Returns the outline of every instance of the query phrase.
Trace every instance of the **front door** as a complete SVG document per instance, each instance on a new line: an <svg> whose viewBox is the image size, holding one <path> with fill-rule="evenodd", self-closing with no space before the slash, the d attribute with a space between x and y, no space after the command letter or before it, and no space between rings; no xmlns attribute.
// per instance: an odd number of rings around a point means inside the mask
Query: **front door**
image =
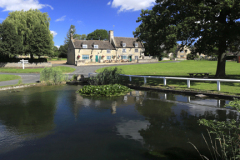
<svg viewBox="0 0 240 160"><path fill-rule="evenodd" d="M101 59L101 56L99 56L99 63Z"/></svg>
<svg viewBox="0 0 240 160"><path fill-rule="evenodd" d="M131 63L132 59L132 56L129 56L129 60Z"/></svg>
<svg viewBox="0 0 240 160"><path fill-rule="evenodd" d="M98 55L96 55L95 58L95 62L98 62Z"/></svg>

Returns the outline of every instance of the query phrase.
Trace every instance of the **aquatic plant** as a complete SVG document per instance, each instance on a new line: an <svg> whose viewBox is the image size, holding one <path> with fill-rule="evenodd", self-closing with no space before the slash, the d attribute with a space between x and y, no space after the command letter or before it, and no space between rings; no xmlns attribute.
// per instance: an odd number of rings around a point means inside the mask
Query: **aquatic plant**
<svg viewBox="0 0 240 160"><path fill-rule="evenodd" d="M129 92L131 91L131 89L125 86L119 84L116 84L112 85L101 85L97 86L93 85L87 85L83 87L83 88L78 91L81 95L90 96L105 96L109 97L114 96L119 96L124 95Z"/></svg>
<svg viewBox="0 0 240 160"><path fill-rule="evenodd" d="M89 78L88 83L91 85L100 85L115 84L120 83L120 75L118 74L121 74L121 70L116 67L115 68L111 69L113 68L106 68L101 72L99 73L94 77Z"/></svg>
<svg viewBox="0 0 240 160"><path fill-rule="evenodd" d="M67 76L63 74L61 70L58 68L49 67L48 69L47 67L43 69L40 73L40 78L41 82L44 82L50 84L59 84L67 80Z"/></svg>
<svg viewBox="0 0 240 160"><path fill-rule="evenodd" d="M202 135L210 153L211 153L212 159L219 160L217 159L228 160L233 160L240 159L240 128L239 124L240 120L236 120L220 121L212 120L200 119L199 122L200 125L203 125L209 128L208 133L208 137L209 135L210 142L207 142L207 141L204 135ZM233 100L235 101L231 101L228 105L225 105L225 108L229 106L236 109L239 113L240 111L240 100L236 99ZM189 143L193 145L200 155L202 159L208 159L208 158L200 153L195 145L190 142ZM212 135L216 137L214 140L212 137Z"/></svg>

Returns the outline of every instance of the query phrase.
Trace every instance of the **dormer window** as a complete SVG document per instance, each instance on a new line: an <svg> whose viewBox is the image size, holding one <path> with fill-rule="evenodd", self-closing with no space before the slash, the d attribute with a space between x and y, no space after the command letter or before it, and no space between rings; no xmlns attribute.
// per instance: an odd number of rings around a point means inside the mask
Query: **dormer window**
<svg viewBox="0 0 240 160"><path fill-rule="evenodd" d="M126 49L122 49L122 53L126 53Z"/></svg>
<svg viewBox="0 0 240 160"><path fill-rule="evenodd" d="M82 47L83 48L87 48L87 44L83 44Z"/></svg>
<svg viewBox="0 0 240 160"><path fill-rule="evenodd" d="M94 45L94 48L98 48L98 45Z"/></svg>
<svg viewBox="0 0 240 160"><path fill-rule="evenodd" d="M111 53L111 50L109 49L107 49L107 53Z"/></svg>
<svg viewBox="0 0 240 160"><path fill-rule="evenodd" d="M126 47L126 43L122 43L122 46L125 47Z"/></svg>
<svg viewBox="0 0 240 160"><path fill-rule="evenodd" d="M135 47L138 47L138 43L135 43Z"/></svg>

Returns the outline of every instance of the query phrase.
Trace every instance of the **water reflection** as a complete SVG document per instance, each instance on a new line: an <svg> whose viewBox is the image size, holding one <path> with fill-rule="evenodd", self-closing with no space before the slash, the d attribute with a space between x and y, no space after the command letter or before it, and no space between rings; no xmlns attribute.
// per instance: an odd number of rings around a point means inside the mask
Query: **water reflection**
<svg viewBox="0 0 240 160"><path fill-rule="evenodd" d="M218 100L166 93L135 91L130 92L124 96L110 98L90 97L84 97L76 93L76 86L66 86L62 87L49 87L25 89L20 93L6 94L0 93L0 99L1 103L0 110L0 159L69 159L70 156L74 159L113 159L117 160L124 159L195 159L200 157L191 145L186 142L190 141L195 144L201 152L208 154L204 141L202 140L201 133L205 133L206 128L198 125L197 121L202 118L221 120L238 119L239 115L236 111L223 108L224 104L229 102L225 100Z"/></svg>

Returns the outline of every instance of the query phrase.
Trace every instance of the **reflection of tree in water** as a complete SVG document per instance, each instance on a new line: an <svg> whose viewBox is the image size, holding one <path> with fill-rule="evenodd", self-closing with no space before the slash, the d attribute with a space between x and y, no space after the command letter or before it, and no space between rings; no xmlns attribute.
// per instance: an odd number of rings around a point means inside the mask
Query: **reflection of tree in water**
<svg viewBox="0 0 240 160"><path fill-rule="evenodd" d="M200 158L194 148L186 142L191 142L197 146L199 150L203 153L209 154L207 147L202 138L201 133L206 133L206 129L204 126L200 126L197 122L201 118L221 120L236 118L238 114L224 110L219 110L207 111L203 112L203 115L199 114L193 115L189 115L187 111L183 110L178 115L173 112L172 109L173 106L177 107L181 107L181 105L177 104L160 101L150 100L144 100L142 105L136 103L136 108L141 115L145 116L150 123L149 127L145 130L141 130L139 131L144 140L146 148L148 148L150 154L154 155L158 155L159 157L166 156L173 159L185 159Z"/></svg>
<svg viewBox="0 0 240 160"><path fill-rule="evenodd" d="M25 90L24 93L20 95L10 95L7 97L3 97L5 98L0 101L8 101L11 103L2 103L0 107L0 119L2 123L3 124L8 128L13 131L16 131L16 134L46 134L46 132L51 131L54 127L54 115L56 108L56 104L57 95L50 91L48 92L43 92L28 94L27 95Z"/></svg>

